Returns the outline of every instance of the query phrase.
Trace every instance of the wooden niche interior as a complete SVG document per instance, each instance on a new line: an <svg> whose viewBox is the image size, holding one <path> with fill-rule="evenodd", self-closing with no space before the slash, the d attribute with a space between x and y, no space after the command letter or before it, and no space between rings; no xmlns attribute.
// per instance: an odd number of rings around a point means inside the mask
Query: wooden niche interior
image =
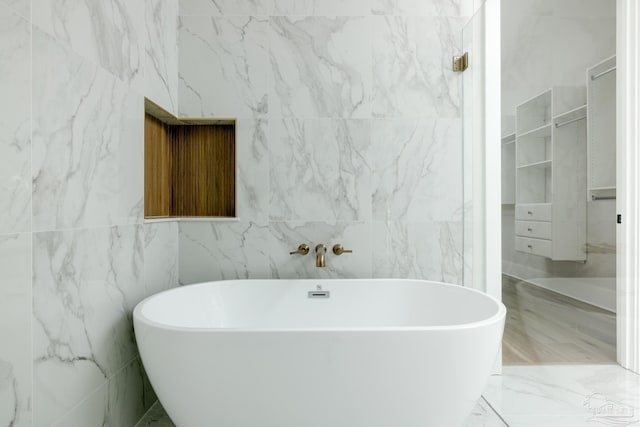
<svg viewBox="0 0 640 427"><path fill-rule="evenodd" d="M235 120L194 120L177 119L147 100L145 116L145 181L144 202L145 218L186 217L236 217L235 200Z"/></svg>

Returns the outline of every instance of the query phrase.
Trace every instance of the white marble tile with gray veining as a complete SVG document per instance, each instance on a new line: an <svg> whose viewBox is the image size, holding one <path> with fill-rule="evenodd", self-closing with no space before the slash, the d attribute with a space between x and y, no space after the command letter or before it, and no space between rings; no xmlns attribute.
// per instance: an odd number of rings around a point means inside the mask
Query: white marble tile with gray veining
<svg viewBox="0 0 640 427"><path fill-rule="evenodd" d="M94 391L90 393L74 407L58 420L36 420L33 427L76 427L99 426L109 426L108 421L108 389L109 383L106 381Z"/></svg>
<svg viewBox="0 0 640 427"><path fill-rule="evenodd" d="M315 222L270 222L270 228L273 239L273 245L269 255L274 268L273 277L278 279L323 278L366 278L371 277L371 233L370 224L363 222L339 222L335 223ZM315 248L319 244L324 244L327 250L325 257L325 267L317 267ZM309 244L311 250L308 255L288 254L298 248L301 243ZM334 244L342 244L345 249L353 250L353 253L347 253L337 256L331 251Z"/></svg>
<svg viewBox="0 0 640 427"><path fill-rule="evenodd" d="M370 122L366 120L340 120L328 119L312 120L285 119L270 121L269 141L270 163L271 197L269 213L271 220L332 221L366 220L371 217L370 173L364 156L370 140Z"/></svg>
<svg viewBox="0 0 640 427"><path fill-rule="evenodd" d="M215 280L244 279L266 279L271 278L272 267L270 263L269 254L272 246L269 228L266 223L242 222L180 222L180 283L184 285Z"/></svg>
<svg viewBox="0 0 640 427"><path fill-rule="evenodd" d="M146 37L145 42L145 96L176 116L178 112L178 87L179 83L178 70L178 0L145 0Z"/></svg>
<svg viewBox="0 0 640 427"><path fill-rule="evenodd" d="M502 376L491 376L483 394L489 403L503 416L507 423L514 426L533 426L546 425L553 426L614 425L615 415L614 410L625 410L631 416L626 419L630 425L640 421L638 417L640 405L640 376L624 369L617 365L558 365L556 366L504 366Z"/></svg>
<svg viewBox="0 0 640 427"><path fill-rule="evenodd" d="M462 17L471 16L473 13L473 0L432 0L428 1L420 0L371 0L371 13L378 15L398 15L421 16Z"/></svg>
<svg viewBox="0 0 640 427"><path fill-rule="evenodd" d="M246 0L180 0L180 16L231 16L235 15L246 16L365 16L370 14L372 9L369 0Z"/></svg>
<svg viewBox="0 0 640 427"><path fill-rule="evenodd" d="M106 416L107 421L105 424L111 426L134 426L145 413L148 408L145 403L144 382L144 378L142 362L137 358L129 364L110 379L108 385L108 402Z"/></svg>
<svg viewBox="0 0 640 427"><path fill-rule="evenodd" d="M239 119L236 124L237 178L236 205L236 214L243 222L251 221L264 222L268 221L269 213L270 190L269 169L268 119Z"/></svg>
<svg viewBox="0 0 640 427"><path fill-rule="evenodd" d="M461 31L464 18L424 17L380 16L372 18L373 72L372 113L374 117L404 117L408 118L429 117L460 117L461 93L461 74L451 70L451 54L459 50L461 45Z"/></svg>
<svg viewBox="0 0 640 427"><path fill-rule="evenodd" d="M151 408L154 404L158 402L158 398L151 384L149 377L144 369L144 365L142 365L142 370L144 382L143 387L144 400L145 408Z"/></svg>
<svg viewBox="0 0 640 427"><path fill-rule="evenodd" d="M134 359L137 353L132 327L132 311L135 305L144 298L145 291L142 279L144 250L143 225L69 231L35 233L33 239L33 336L35 425L44 425L60 419L63 415Z"/></svg>
<svg viewBox="0 0 640 427"><path fill-rule="evenodd" d="M0 3L3 3L12 9L22 17L30 22L31 16L31 0L0 0Z"/></svg>
<svg viewBox="0 0 640 427"><path fill-rule="evenodd" d="M89 395L53 425L59 427L115 426L134 426L144 414L147 409L144 404L143 379L141 361L136 359L122 369L95 391Z"/></svg>
<svg viewBox="0 0 640 427"><path fill-rule="evenodd" d="M162 222L160 223L151 223L143 225L144 231L144 263L143 278L145 290L145 296L149 296L165 290L178 286L178 252L179 248L178 233L178 222Z"/></svg>
<svg viewBox="0 0 640 427"><path fill-rule="evenodd" d="M480 399L473 411L464 423L462 427L506 427L506 425L500 418L488 405L483 399ZM135 427L175 427L175 425L171 420L159 402L157 402Z"/></svg>
<svg viewBox="0 0 640 427"><path fill-rule="evenodd" d="M143 66L144 62L145 1L111 0L79 0L75 1L57 0L33 0L33 23L59 41L66 44L83 57L99 65L120 79L135 86L141 93L144 88Z"/></svg>
<svg viewBox="0 0 640 427"><path fill-rule="evenodd" d="M234 117L249 118L266 116L268 109L267 102L269 61L268 46L268 19L253 16L239 17L221 17L189 16L180 18L179 37L179 60L181 64L193 64L180 67L179 106L180 115L186 117Z"/></svg>
<svg viewBox="0 0 640 427"><path fill-rule="evenodd" d="M472 412L463 424L462 427L507 427L507 426L495 411L490 406L485 399L481 397L478 401Z"/></svg>
<svg viewBox="0 0 640 427"><path fill-rule="evenodd" d="M33 230L48 230L138 223L142 219L143 203L143 99L110 75L76 55L44 33L34 30L33 45L34 50L32 171L33 177Z"/></svg>
<svg viewBox="0 0 640 427"><path fill-rule="evenodd" d="M269 95L270 117L305 117L368 118L371 112L370 102L371 90L371 36L370 21L363 17L271 17L270 55L272 79Z"/></svg>
<svg viewBox="0 0 640 427"><path fill-rule="evenodd" d="M463 237L462 222L425 222L421 223L381 222L375 221L372 226L373 239L372 245L375 249L372 257L373 271L373 277L380 278L405 278L431 280L462 285L463 275Z"/></svg>
<svg viewBox="0 0 640 427"><path fill-rule="evenodd" d="M365 16L369 15L371 11L370 0L277 0L273 0L274 4L272 14L278 16Z"/></svg>
<svg viewBox="0 0 640 427"><path fill-rule="evenodd" d="M395 120L372 120L371 144L367 153L367 160L371 169L372 191L372 215L375 220L402 220L406 222L445 221L462 220L463 174L461 161L462 155L461 119L434 119L412 120L393 119Z"/></svg>
<svg viewBox="0 0 640 427"><path fill-rule="evenodd" d="M157 402L149 411L139 422L135 427L176 427L174 423L173 423L160 403L161 402Z"/></svg>
<svg viewBox="0 0 640 427"><path fill-rule="evenodd" d="M251 16L266 16L272 13L274 0L180 0L180 16L230 16L234 15Z"/></svg>
<svg viewBox="0 0 640 427"><path fill-rule="evenodd" d="M20 427L31 426L32 410L31 321L31 234L21 234L0 236L0 302L0 340L3 344L0 348L0 425Z"/></svg>
<svg viewBox="0 0 640 427"><path fill-rule="evenodd" d="M30 47L31 32L29 23L11 11L4 5L0 4L0 50L1 54L0 59L0 92L2 96L0 102L0 234L30 231L31 197L31 146L30 93L31 52Z"/></svg>

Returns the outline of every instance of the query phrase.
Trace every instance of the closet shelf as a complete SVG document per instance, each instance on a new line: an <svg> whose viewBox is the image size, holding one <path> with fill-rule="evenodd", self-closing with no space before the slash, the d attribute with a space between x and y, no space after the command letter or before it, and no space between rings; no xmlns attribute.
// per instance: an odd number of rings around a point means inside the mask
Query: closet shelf
<svg viewBox="0 0 640 427"><path fill-rule="evenodd" d="M543 161L537 162L524 165L516 167L518 168L516 169L536 168L547 168L552 166L552 161L550 160L545 160Z"/></svg>
<svg viewBox="0 0 640 427"><path fill-rule="evenodd" d="M509 134L502 137L501 139L501 143L504 145L514 143L516 139L516 135L515 132L510 134Z"/></svg>
<svg viewBox="0 0 640 427"><path fill-rule="evenodd" d="M587 110L587 106L586 104L581 106L554 116L554 120L560 119L564 119L569 120L586 114Z"/></svg>
<svg viewBox="0 0 640 427"><path fill-rule="evenodd" d="M517 135L518 138L521 138L529 136L540 136L550 132L551 128L551 123L548 123L544 125Z"/></svg>

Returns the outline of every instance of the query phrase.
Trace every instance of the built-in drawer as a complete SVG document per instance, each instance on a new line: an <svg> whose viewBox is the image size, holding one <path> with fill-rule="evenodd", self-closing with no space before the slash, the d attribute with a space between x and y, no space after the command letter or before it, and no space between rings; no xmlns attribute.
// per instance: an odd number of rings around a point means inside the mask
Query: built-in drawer
<svg viewBox="0 0 640 427"><path fill-rule="evenodd" d="M552 204L548 203L544 204L520 204L516 205L515 212L515 220L536 221L552 221Z"/></svg>
<svg viewBox="0 0 640 427"><path fill-rule="evenodd" d="M517 221L516 222L515 231L517 236L529 237L543 239L552 239L552 223L550 222Z"/></svg>
<svg viewBox="0 0 640 427"><path fill-rule="evenodd" d="M552 256L552 244L551 240L547 240L530 238L520 237L516 237L516 250L523 252L546 257L551 258Z"/></svg>

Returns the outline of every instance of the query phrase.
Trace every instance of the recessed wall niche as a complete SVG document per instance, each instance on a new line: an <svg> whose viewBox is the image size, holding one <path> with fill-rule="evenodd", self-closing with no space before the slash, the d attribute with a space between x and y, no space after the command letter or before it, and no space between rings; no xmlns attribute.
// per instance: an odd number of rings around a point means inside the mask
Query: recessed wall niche
<svg viewBox="0 0 640 427"><path fill-rule="evenodd" d="M145 218L192 217L236 217L236 165L235 144L236 138L235 119L187 119L177 118L150 101L145 99L145 177L144 206Z"/></svg>

